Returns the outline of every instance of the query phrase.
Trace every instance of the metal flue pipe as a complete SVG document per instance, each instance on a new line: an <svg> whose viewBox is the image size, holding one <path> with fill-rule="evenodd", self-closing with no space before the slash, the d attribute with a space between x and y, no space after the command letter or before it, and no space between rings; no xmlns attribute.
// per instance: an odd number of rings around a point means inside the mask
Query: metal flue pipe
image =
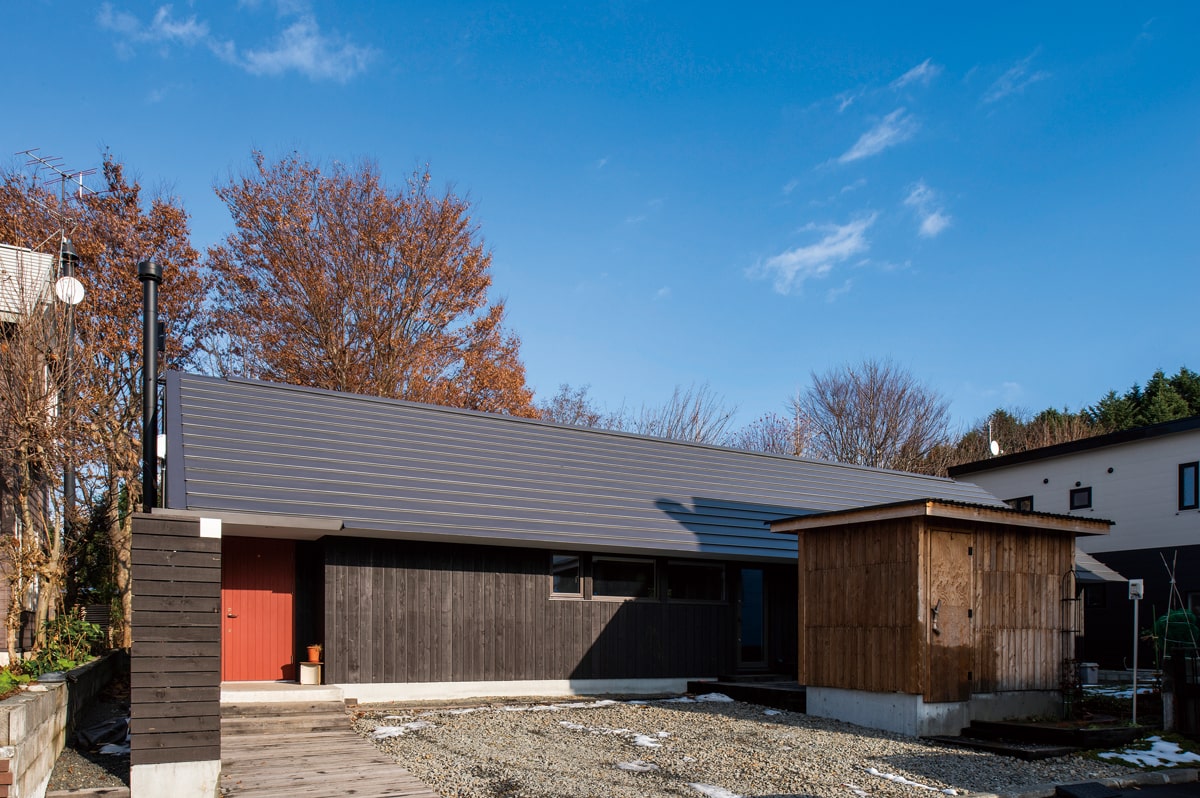
<svg viewBox="0 0 1200 798"><path fill-rule="evenodd" d="M143 285L143 370L142 391L143 397L142 454L143 463L142 476L143 512L148 513L157 505L157 458L158 406L157 397L158 329L157 288L162 279L162 267L151 259L137 263L138 277Z"/></svg>

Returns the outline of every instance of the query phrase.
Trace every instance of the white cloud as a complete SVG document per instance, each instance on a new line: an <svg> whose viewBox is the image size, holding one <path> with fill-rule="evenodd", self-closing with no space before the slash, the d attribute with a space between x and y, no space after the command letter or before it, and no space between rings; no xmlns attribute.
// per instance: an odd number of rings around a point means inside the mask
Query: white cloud
<svg viewBox="0 0 1200 798"><path fill-rule="evenodd" d="M1021 93L1030 85L1050 77L1050 72L1031 70L1031 63L1039 51L1035 51L1017 62L1000 76L989 88L982 97L982 102L988 104L996 102L1008 96Z"/></svg>
<svg viewBox="0 0 1200 798"><path fill-rule="evenodd" d="M936 194L922 179L912 187L904 201L905 205L914 209L920 222L918 232L922 237L933 238L940 234L951 224L952 218L944 210Z"/></svg>
<svg viewBox="0 0 1200 798"><path fill-rule="evenodd" d="M172 5L163 5L158 8L149 24L143 25L135 15L116 9L108 2L101 4L96 20L101 28L115 32L124 38L125 46L133 42L158 44L177 43L191 46L208 38L209 32L207 24L199 21L194 15L185 20L180 20L173 17Z"/></svg>
<svg viewBox="0 0 1200 798"><path fill-rule="evenodd" d="M239 64L251 74L277 76L293 70L315 80L329 79L344 82L366 70L377 54L372 48L356 46L339 35L322 33L314 17L305 15L286 28L270 48L249 50L239 59Z"/></svg>
<svg viewBox="0 0 1200 798"><path fill-rule="evenodd" d="M671 291L670 287L664 286L659 289L655 294L655 299L662 300L670 297Z"/></svg>
<svg viewBox="0 0 1200 798"><path fill-rule="evenodd" d="M784 195L790 195L799 185L799 179L793 178L784 185L781 190Z"/></svg>
<svg viewBox="0 0 1200 798"><path fill-rule="evenodd" d="M850 292L853 286L853 279L847 279L841 286L830 289L826 292L825 301L828 303L833 303L842 296Z"/></svg>
<svg viewBox="0 0 1200 798"><path fill-rule="evenodd" d="M826 277L834 270L835 266L869 249L866 233L876 220L877 214L854 220L844 225L810 225L804 229L823 232L821 239L811 244L794 248L769 258L751 270L751 277L774 276L774 290L783 294L798 291L806 280Z"/></svg>
<svg viewBox="0 0 1200 798"><path fill-rule="evenodd" d="M874 127L863 134L854 145L837 159L839 163L847 163L875 155L912 137L920 125L903 108L899 108L889 114Z"/></svg>
<svg viewBox="0 0 1200 798"><path fill-rule="evenodd" d="M898 89L913 83L919 83L924 86L928 86L944 69L939 65L932 63L931 59L926 59L925 61L909 70L890 84L893 89Z"/></svg>
<svg viewBox="0 0 1200 798"><path fill-rule="evenodd" d="M101 28L117 34L116 48L123 58L132 56L134 43L197 45L204 45L219 59L255 75L279 75L294 71L314 80L332 80L343 82L366 70L379 54L373 48L356 45L340 34L323 32L311 14L303 13L284 29L268 47L241 50L233 40L220 38L211 33L208 24L193 15L185 19L175 18L171 5L160 5L149 23L144 24L133 14L118 9L108 2L101 4L96 20ZM293 17L308 7L307 3L281 0L276 4L279 17ZM251 8L258 4L248 3Z"/></svg>

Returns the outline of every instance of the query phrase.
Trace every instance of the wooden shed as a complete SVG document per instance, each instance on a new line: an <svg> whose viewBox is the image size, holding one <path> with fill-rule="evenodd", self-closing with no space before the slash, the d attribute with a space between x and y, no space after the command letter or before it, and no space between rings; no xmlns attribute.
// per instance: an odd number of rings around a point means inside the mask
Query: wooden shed
<svg viewBox="0 0 1200 798"><path fill-rule="evenodd" d="M1073 657L1075 605L1073 562L1075 535L1106 534L1111 522L928 499L795 517L771 523L772 532L797 534L799 571L799 681L807 686L808 713L913 735L957 734L974 719L1003 719L1056 713L1060 709L1063 671Z"/></svg>

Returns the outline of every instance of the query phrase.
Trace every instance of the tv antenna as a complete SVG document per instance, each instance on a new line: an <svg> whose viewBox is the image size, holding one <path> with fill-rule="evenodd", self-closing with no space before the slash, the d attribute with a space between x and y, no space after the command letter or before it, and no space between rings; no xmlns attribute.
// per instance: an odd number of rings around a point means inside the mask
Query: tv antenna
<svg viewBox="0 0 1200 798"><path fill-rule="evenodd" d="M30 198L59 221L59 238L65 241L69 235L66 226L68 219L67 214L63 211L69 199L83 200L86 195L97 195L101 193L88 188L84 183L84 178L95 174L97 169L69 170L64 167L64 159L57 156L46 156L38 154L39 147L17 152L27 158L26 167L34 167L34 183L40 182L44 185L57 184L59 191L59 203L57 207L52 207L42 202L34 195Z"/></svg>

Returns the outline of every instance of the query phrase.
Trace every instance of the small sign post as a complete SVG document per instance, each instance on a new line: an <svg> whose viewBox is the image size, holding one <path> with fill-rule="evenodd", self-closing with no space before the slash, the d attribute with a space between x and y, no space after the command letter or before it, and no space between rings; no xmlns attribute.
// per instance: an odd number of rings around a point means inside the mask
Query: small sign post
<svg viewBox="0 0 1200 798"><path fill-rule="evenodd" d="M1144 584L1143 579L1129 579L1128 584L1128 598L1133 601L1133 657L1132 712L1132 724L1136 726L1137 720L1138 644L1138 631L1139 601L1143 596Z"/></svg>

